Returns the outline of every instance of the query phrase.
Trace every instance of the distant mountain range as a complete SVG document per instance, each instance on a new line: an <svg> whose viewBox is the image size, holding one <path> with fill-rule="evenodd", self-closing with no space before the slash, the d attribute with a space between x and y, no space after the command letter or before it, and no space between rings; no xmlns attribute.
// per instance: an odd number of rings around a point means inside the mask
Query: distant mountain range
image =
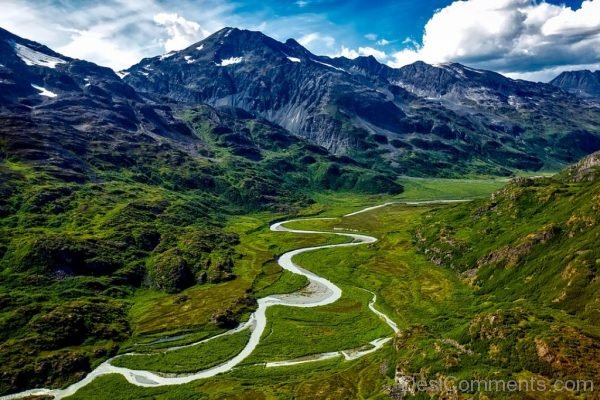
<svg viewBox="0 0 600 400"><path fill-rule="evenodd" d="M512 80L494 72L474 69L455 63L432 65L419 62L397 69L381 64L373 57L333 58L314 55L293 39L281 43L259 32L226 28L184 50L146 59L117 75L112 70L63 56L46 47L1 30L0 35L0 100L4 152L72 180L90 180L97 165L121 167L124 161L145 169L163 146L197 160L206 144L181 117L185 109L204 104L226 111L238 108L283 129L284 134L324 148L326 153L393 179L399 175L430 176L509 175L519 171L555 170L600 148L600 106L586 98L569 93L577 84L591 94L594 88L591 78L570 78L567 72L548 84ZM142 147L148 156L131 158L131 154Z"/></svg>
<svg viewBox="0 0 600 400"><path fill-rule="evenodd" d="M324 147L335 154L345 154L369 165L387 165L397 173L410 175L507 174L516 169L526 170L555 169L600 148L599 108L552 85L510 79L493 72L473 69L459 64L430 65L420 62L397 69L381 64L373 57L360 57L355 59L322 57L313 54L291 39L282 43L260 33L232 28L226 28L181 51L143 60L122 73L123 79L141 94L154 100L189 104L206 103L216 106L238 107L261 116L299 136Z"/></svg>

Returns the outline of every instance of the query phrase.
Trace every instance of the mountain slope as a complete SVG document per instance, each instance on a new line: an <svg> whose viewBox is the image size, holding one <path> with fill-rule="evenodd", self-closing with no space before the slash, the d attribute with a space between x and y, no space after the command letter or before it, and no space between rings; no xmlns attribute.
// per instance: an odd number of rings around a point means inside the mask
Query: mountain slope
<svg viewBox="0 0 600 400"><path fill-rule="evenodd" d="M600 321L599 294L600 252L597 245L600 237L600 153L594 153L555 177L530 179L518 178L485 200L476 201L432 213L416 231L414 237L416 245L436 265L454 269L474 290L488 310L474 317L469 325L468 344L482 353L486 362L512 372L530 371L552 379L598 379L600 354L596 343Z"/></svg>
<svg viewBox="0 0 600 400"><path fill-rule="evenodd" d="M586 98L600 98L600 71L593 72L588 70L582 70L578 71L568 71L561 73L549 83L566 91Z"/></svg>
<svg viewBox="0 0 600 400"><path fill-rule="evenodd" d="M171 148L191 141L191 131L175 117L169 109L143 102L131 87L121 81L113 71L84 61L74 60L55 53L45 47L0 30L0 109L2 144L4 156L24 161L44 172L63 180L81 182L94 179L94 168L112 168L148 164L142 153L158 154L160 138L173 139ZM140 158L131 157L137 152Z"/></svg>
<svg viewBox="0 0 600 400"><path fill-rule="evenodd" d="M234 106L255 112L293 132L302 132L301 136L323 146L336 153L344 153L345 149L362 145L362 131L353 134L343 130L341 123L322 109L335 105L352 91L356 99L344 99L358 109L357 114L366 119L374 118L370 110L376 111L393 124L404 114L385 96L373 89L361 87L355 82L346 80L347 73L322 61L294 42L280 43L260 33L233 29L224 29L201 42L173 55L147 59L126 71L125 81L145 93L168 97L173 100L193 104L204 102L214 105Z"/></svg>
<svg viewBox="0 0 600 400"><path fill-rule="evenodd" d="M280 43L260 33L230 28L226 28L182 51L143 60L123 73L124 80L146 96L156 99L168 99L189 104L204 103L239 107L282 126L298 136L325 147L334 153L347 155L374 168L412 175L430 175L485 174L506 175L518 170L556 169L600 148L600 109L551 85L512 80L492 72L476 70L457 64L434 66L419 62L396 70L381 64L372 57L360 57L354 60L316 56L292 40Z"/></svg>
<svg viewBox="0 0 600 400"><path fill-rule="evenodd" d="M600 321L597 306L597 260L600 256L595 245L600 234L597 210L600 206L599 153L594 153L557 176L549 178L518 178L501 190L493 194L491 200L474 202L468 205L438 213L429 228L424 228L417 236L435 264L450 266L463 274L466 270L472 282L485 293L505 285L506 294L517 297L535 298L547 306L564 309L595 322ZM534 291L526 284L530 280L539 287Z"/></svg>

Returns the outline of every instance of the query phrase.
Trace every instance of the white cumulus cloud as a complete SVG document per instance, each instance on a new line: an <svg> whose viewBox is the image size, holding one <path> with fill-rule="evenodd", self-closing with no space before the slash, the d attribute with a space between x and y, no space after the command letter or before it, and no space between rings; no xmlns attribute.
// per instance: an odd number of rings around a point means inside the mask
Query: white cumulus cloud
<svg viewBox="0 0 600 400"><path fill-rule="evenodd" d="M115 40L100 29L94 28L84 30L71 29L70 40L66 45L58 47L56 50L60 53L66 54L81 59L88 60L92 60L101 65L120 67L124 67L132 65L138 62L144 56L137 48L131 49Z"/></svg>
<svg viewBox="0 0 600 400"><path fill-rule="evenodd" d="M202 39L208 35L208 32L204 31L198 23L186 19L175 13L159 13L155 15L153 19L155 23L165 28L169 37L164 42L164 47L166 52L180 50Z"/></svg>
<svg viewBox="0 0 600 400"><path fill-rule="evenodd" d="M373 56L379 60L379 61L383 61L387 58L387 54L383 51L370 47L360 47L357 49L352 49L342 46L341 50L336 54L335 53L334 57L338 57L340 56L345 57L350 59L354 59L360 56Z"/></svg>
<svg viewBox="0 0 600 400"><path fill-rule="evenodd" d="M425 26L421 44L416 44L393 54L389 64L397 67L421 60L431 63L455 61L512 74L529 74L559 67L572 69L580 65L592 65L600 63L600 0L584 0L580 8L575 10L563 5L555 5L535 0L468 0L454 2L436 12L430 19Z"/></svg>
<svg viewBox="0 0 600 400"><path fill-rule="evenodd" d="M233 14L234 5L225 0L203 0L203 7L199 7L190 0L146 0L142 1L120 0L105 0L101 2L52 0L0 0L1 7L0 18L0 26L20 36L40 42L67 56L84 59L119 70L138 62L144 57L151 57L165 52L165 46L169 49L181 48L203 38L209 32L214 32L226 26L241 26L241 20Z"/></svg>

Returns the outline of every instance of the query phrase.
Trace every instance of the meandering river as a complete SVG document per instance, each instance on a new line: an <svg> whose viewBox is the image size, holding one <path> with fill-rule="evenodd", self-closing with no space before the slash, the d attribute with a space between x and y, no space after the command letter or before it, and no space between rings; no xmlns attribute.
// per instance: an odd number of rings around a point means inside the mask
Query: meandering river
<svg viewBox="0 0 600 400"><path fill-rule="evenodd" d="M328 232L291 229L284 225L300 220L299 218L275 223L270 226L271 231L304 234L324 234L341 236L349 238L350 242L345 243L302 248L284 253L277 261L283 269L306 277L309 281L308 287L293 293L267 296L258 300L258 307L246 322L234 329L202 341L183 346L175 346L162 351L171 351L200 344L224 335L229 335L247 329L251 330L250 339L240 353L219 365L190 374L160 374L144 370L135 370L111 365L113 358L109 359L101 364L80 381L71 385L64 389L34 389L15 394L0 397L0 399L17 399L33 395L49 395L59 399L70 396L100 376L108 374L120 374L130 383L137 386L150 387L185 384L200 379L209 378L229 371L238 365L252 353L259 343L267 324L266 311L270 306L277 305L292 307L318 307L333 303L341 297L343 291L330 281L303 268L293 262L294 256L302 253L329 248L357 246L377 242L376 238L365 235L341 232ZM314 355L294 360L267 363L265 367L278 367L339 357L343 357L348 360L356 359L379 349L392 338L387 337L377 339L371 342L368 347L359 349L343 349L339 351ZM394 332L398 332L398 327L389 317L375 308L376 295L371 292L373 298L369 305L369 309L381 318ZM370 207L344 216L351 216L395 203L387 203L380 206ZM301 221L334 219L332 218L308 218ZM411 202L406 204L421 204L433 202ZM115 356L119 358L133 353ZM440 202L454 202L450 200Z"/></svg>

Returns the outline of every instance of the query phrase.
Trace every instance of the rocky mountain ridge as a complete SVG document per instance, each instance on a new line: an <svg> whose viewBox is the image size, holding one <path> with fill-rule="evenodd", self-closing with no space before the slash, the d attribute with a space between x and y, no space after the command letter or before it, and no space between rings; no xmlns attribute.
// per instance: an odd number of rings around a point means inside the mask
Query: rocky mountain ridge
<svg viewBox="0 0 600 400"><path fill-rule="evenodd" d="M600 107L550 85L510 79L494 72L473 69L459 64L430 65L420 62L396 69L381 64L372 57L360 57L355 59L322 57L313 54L291 39L283 44L259 32L226 28L181 51L146 59L122 72L123 79L145 97L189 104L207 103L216 106L234 106L258 115L285 128L295 135L327 148L331 152L350 156L375 168L390 168L396 173L411 175L509 174L516 170L556 169L600 148Z"/></svg>

